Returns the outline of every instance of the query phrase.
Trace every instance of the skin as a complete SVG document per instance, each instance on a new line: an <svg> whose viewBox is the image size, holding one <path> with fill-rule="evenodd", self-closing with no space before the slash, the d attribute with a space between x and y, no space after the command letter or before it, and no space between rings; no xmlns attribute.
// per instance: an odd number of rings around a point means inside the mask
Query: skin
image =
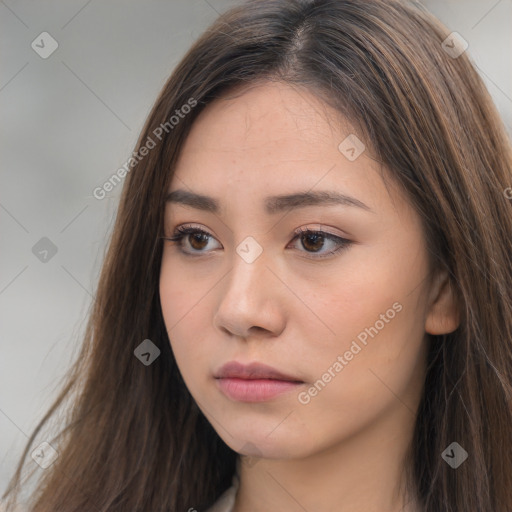
<svg viewBox="0 0 512 512"><path fill-rule="evenodd" d="M160 294L164 319L178 367L192 396L221 438L243 457L234 512L267 510L336 512L420 510L413 499L407 505L399 486L405 452L411 440L417 407L423 390L428 334L453 332L460 322L446 274L432 274L420 219L397 187L387 190L380 173L380 165L365 152L350 162L337 147L354 130L309 91L277 82L265 82L208 105L195 122L180 155L169 191L184 189L216 198L222 206L218 214L168 202L165 213L165 236L172 236L177 226L190 223L212 235L204 240L185 236L181 243L193 256L182 254L177 243L165 241L160 276ZM219 390L213 375L225 362L262 362L305 382L297 389L261 403L246 403L230 399ZM326 189L350 195L365 203L372 211L345 205L314 205L270 215L263 210L265 196ZM306 405L298 400L298 393L308 391L349 348L359 333L374 325L397 301L402 307L361 349ZM317 260L315 254L327 254L338 246L335 241L303 239L293 231L300 227L325 231L352 241L342 252ZM264 250L252 263L247 263L235 250L250 235Z"/></svg>

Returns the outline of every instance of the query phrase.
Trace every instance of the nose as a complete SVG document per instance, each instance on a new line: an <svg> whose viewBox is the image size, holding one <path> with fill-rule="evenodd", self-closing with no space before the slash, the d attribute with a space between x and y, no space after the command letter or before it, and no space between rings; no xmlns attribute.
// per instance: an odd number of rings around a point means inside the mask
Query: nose
<svg viewBox="0 0 512 512"><path fill-rule="evenodd" d="M213 319L215 327L233 336L241 337L246 339L252 336L259 336L263 334L270 337L277 336L283 331L285 322L285 297L281 294L290 293L272 269L264 250L254 261L248 262L236 252L233 255L233 265L217 288L219 294L218 305Z"/></svg>

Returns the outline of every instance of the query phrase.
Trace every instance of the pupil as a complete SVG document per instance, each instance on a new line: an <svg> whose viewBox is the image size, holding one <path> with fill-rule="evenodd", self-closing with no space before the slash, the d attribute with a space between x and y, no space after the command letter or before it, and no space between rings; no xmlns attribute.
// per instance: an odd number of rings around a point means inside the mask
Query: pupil
<svg viewBox="0 0 512 512"><path fill-rule="evenodd" d="M312 238L317 242L319 241L317 240L323 241L323 236L319 234L308 234L303 237L303 240L306 239L308 240ZM306 246L305 247L306 249L308 245L307 243L302 245ZM320 247L315 247L312 249L318 249L322 247ZM315 244L315 242L312 243ZM320 246L322 245L321 243Z"/></svg>
<svg viewBox="0 0 512 512"><path fill-rule="evenodd" d="M202 238L203 240L201 241L206 242L207 242L206 237L206 235L199 233L198 234L194 234L192 237L191 245L192 245L194 249L201 249L206 245L201 245L201 243L200 239ZM198 241L199 238L199 246L198 248L194 243Z"/></svg>

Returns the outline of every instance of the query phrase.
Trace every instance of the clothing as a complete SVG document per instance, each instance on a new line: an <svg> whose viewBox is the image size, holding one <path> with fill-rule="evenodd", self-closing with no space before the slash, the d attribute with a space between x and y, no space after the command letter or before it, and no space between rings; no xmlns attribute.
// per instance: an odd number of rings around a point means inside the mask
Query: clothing
<svg viewBox="0 0 512 512"><path fill-rule="evenodd" d="M234 507L235 499L239 486L239 470L240 458L238 458L235 472L232 479L232 484L217 500L206 512L232 512Z"/></svg>

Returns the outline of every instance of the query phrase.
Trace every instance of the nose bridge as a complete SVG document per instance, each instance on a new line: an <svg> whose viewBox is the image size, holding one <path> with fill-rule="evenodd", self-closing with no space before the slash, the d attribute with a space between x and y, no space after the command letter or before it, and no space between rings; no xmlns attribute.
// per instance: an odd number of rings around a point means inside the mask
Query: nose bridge
<svg viewBox="0 0 512 512"><path fill-rule="evenodd" d="M225 298L229 296L235 300L247 303L249 298L255 298L259 285L263 284L271 275L267 267L267 258L262 246L258 243L254 237L248 236L235 247L235 252L233 255L232 268L228 281L228 290L226 290Z"/></svg>
<svg viewBox="0 0 512 512"><path fill-rule="evenodd" d="M215 321L218 327L222 327L234 333L244 337L248 335L248 330L252 327L258 327L273 331L278 328L277 309L271 306L271 295L275 287L271 281L276 279L268 267L268 260L262 246L254 239L248 237L235 247L233 255L232 266L226 277L226 281L222 289L222 295L219 301Z"/></svg>

